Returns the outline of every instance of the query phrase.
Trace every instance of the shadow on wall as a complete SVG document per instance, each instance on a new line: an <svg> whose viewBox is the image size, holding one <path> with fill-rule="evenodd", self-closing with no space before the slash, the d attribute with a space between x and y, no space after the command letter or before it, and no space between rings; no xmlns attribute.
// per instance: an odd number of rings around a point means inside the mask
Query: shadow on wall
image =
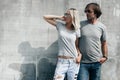
<svg viewBox="0 0 120 80"><path fill-rule="evenodd" d="M23 63L13 63L9 65L9 68L13 68L12 69L20 72L21 74L20 73L20 78L17 80L37 80L35 79L40 80L53 80L53 77L56 65L57 56L58 50L58 46L57 41L56 41L46 49L44 47L34 48L32 47L28 41L24 41L26 42L22 42L18 47L18 52L23 56L22 59L25 59L21 62Z"/></svg>
<svg viewBox="0 0 120 80"><path fill-rule="evenodd" d="M39 56L38 57L39 61L38 59L38 67L37 65L38 69L38 79L36 80L53 80L53 77L56 65L57 56L58 50L58 45L56 40L55 42L48 47L44 52L43 54L45 55Z"/></svg>
<svg viewBox="0 0 120 80"><path fill-rule="evenodd" d="M117 56L117 67L116 71L118 79L120 79L120 75L119 77L120 71L120 40L119 42L120 38L120 33L116 35L119 36L117 38L118 42L117 43L117 48L116 49L118 58Z"/></svg>
<svg viewBox="0 0 120 80"><path fill-rule="evenodd" d="M40 60L38 64L38 79L36 80L53 80L53 77L55 69L55 64L53 64L53 63L48 60L50 59L43 58L41 59Z"/></svg>
<svg viewBox="0 0 120 80"><path fill-rule="evenodd" d="M39 58L38 63L38 79L36 80L53 80L53 78L56 66L57 59L58 49L58 44L56 40L52 45L51 45L44 51L45 55L41 56L39 56L38 60ZM65 80L67 80L66 77Z"/></svg>

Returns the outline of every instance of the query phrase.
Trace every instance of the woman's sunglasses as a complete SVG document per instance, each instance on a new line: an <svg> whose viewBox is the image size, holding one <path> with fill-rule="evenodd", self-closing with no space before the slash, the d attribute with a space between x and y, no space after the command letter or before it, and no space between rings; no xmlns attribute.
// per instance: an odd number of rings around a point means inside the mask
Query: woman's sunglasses
<svg viewBox="0 0 120 80"><path fill-rule="evenodd" d="M65 18L66 17L70 17L70 14L68 13L64 13Z"/></svg>

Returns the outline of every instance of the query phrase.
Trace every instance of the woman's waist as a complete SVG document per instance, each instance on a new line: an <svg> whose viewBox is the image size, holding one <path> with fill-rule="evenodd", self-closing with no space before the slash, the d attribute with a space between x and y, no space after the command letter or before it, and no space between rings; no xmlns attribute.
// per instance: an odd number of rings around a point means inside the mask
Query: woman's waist
<svg viewBox="0 0 120 80"><path fill-rule="evenodd" d="M58 58L67 59L74 59L74 57L68 56L58 55Z"/></svg>

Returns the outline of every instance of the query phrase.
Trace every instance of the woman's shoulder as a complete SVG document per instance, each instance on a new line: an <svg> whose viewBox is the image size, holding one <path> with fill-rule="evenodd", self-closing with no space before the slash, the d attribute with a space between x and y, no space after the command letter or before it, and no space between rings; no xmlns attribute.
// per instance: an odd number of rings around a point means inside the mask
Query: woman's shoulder
<svg viewBox="0 0 120 80"><path fill-rule="evenodd" d="M65 22L60 20L56 20L56 26L59 30L59 28L63 28L65 26Z"/></svg>
<svg viewBox="0 0 120 80"><path fill-rule="evenodd" d="M57 20L56 19L57 24L65 24L65 21Z"/></svg>

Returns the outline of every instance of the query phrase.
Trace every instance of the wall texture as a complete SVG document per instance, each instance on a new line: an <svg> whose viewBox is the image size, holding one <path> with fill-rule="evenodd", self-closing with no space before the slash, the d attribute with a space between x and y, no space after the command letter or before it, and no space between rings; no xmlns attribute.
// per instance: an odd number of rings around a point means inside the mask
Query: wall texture
<svg viewBox="0 0 120 80"><path fill-rule="evenodd" d="M120 0L0 0L0 80L52 80L55 68L56 58L58 49L57 40L57 33L56 29L43 20L43 15L48 14L62 15L66 10L67 9L72 7L77 8L80 12L80 19L82 20L86 19L84 12L85 5L91 2L95 2L99 3L102 8L103 14L100 19L107 27L108 31L108 40L109 58L107 62L103 64L102 69L102 80L120 80L120 75L119 77L120 71L120 40L120 9Z"/></svg>

